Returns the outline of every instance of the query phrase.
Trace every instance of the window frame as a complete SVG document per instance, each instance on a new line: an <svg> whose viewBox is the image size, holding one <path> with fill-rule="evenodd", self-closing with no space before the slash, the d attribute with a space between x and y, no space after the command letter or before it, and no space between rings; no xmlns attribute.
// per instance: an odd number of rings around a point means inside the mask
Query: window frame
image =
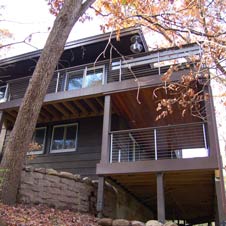
<svg viewBox="0 0 226 226"><path fill-rule="evenodd" d="M105 69L105 65L99 65L101 66L91 67L86 66L84 69L80 69L77 71L83 71L82 76L82 87L77 89L73 89L76 90L78 90L84 88L90 88L90 86L86 86L87 81L86 83L87 72L94 70L93 71L100 69L102 69L103 73L102 78L101 85L104 85L105 79L105 73L106 75ZM68 71L66 74L66 81L64 87L64 91L71 91L73 90L68 90L69 84L69 76L71 72L74 72L72 71Z"/></svg>
<svg viewBox="0 0 226 226"><path fill-rule="evenodd" d="M87 72L90 71L94 71L99 69L102 68L103 72L102 78L101 85L104 85L105 75L105 65L100 65L102 66L91 67L87 67L84 69L84 73L83 80L82 88L88 88L91 86L85 86L87 83L86 79L87 75Z"/></svg>
<svg viewBox="0 0 226 226"><path fill-rule="evenodd" d="M58 153L62 153L73 152L77 151L77 147L78 133L78 123L68 123L70 124L65 124L55 125L53 126L51 132L52 132L51 137L50 148L49 153L51 154ZM53 143L54 129L56 128L63 127L64 129L63 140L65 140L66 133L65 132L65 127L68 127L73 125L77 126L76 127L75 144L75 148L67 149L52 149Z"/></svg>
<svg viewBox="0 0 226 226"><path fill-rule="evenodd" d="M28 155L32 155L36 154L41 155L39 154L44 154L46 142L47 134L47 126L41 126L43 127L39 127L35 128L34 134L33 134L32 138L32 142L33 142L35 137L34 136L34 135L37 129L38 130L44 129L45 130L44 135L44 137L43 148L39 150L35 151L30 151L26 154Z"/></svg>
<svg viewBox="0 0 226 226"><path fill-rule="evenodd" d="M0 103L6 102L8 98L8 86L9 88L8 84L8 82L6 85L0 86L0 88L1 88L5 87L6 89L5 90L4 97L2 98L0 98Z"/></svg>

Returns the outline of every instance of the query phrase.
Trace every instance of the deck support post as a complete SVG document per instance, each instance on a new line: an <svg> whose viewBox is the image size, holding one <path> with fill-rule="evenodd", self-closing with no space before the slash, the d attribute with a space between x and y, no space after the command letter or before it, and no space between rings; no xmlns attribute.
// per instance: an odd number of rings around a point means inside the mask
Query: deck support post
<svg viewBox="0 0 226 226"><path fill-rule="evenodd" d="M0 111L0 134L2 129L2 128L4 120L4 115L3 111Z"/></svg>
<svg viewBox="0 0 226 226"><path fill-rule="evenodd" d="M101 162L104 163L108 163L110 158L109 159L110 155L109 157L110 136L109 133L111 129L111 96L109 95L107 95L105 96L104 107L103 123L102 138L101 156Z"/></svg>
<svg viewBox="0 0 226 226"><path fill-rule="evenodd" d="M104 201L104 185L105 181L104 177L99 177L98 182L97 200L97 205L96 210L97 208L97 214L99 218L103 217L103 213Z"/></svg>
<svg viewBox="0 0 226 226"><path fill-rule="evenodd" d="M216 207L215 224L216 226L225 225L226 218L224 214L223 207L223 200L221 192L220 176L219 171L220 170L216 170L215 173L215 183L216 199Z"/></svg>
<svg viewBox="0 0 226 226"><path fill-rule="evenodd" d="M162 223L165 223L165 205L164 188L164 183L163 176L164 176L162 172L158 172L160 173L157 173L157 211L158 221Z"/></svg>
<svg viewBox="0 0 226 226"><path fill-rule="evenodd" d="M6 133L6 129L4 125L4 112L2 111L0 111L0 162L1 162L3 155L3 146L5 138Z"/></svg>
<svg viewBox="0 0 226 226"><path fill-rule="evenodd" d="M209 137L210 153L210 157L216 158L218 163L218 170L215 171L215 187L217 198L217 213L219 221L219 225L224 224L224 220L226 220L226 207L225 203L226 199L225 192L224 184L223 169L223 164L220 149L218 136L217 125L215 114L215 110L214 106L212 90L210 85L208 85L205 89L205 91L210 97L205 103L207 121Z"/></svg>

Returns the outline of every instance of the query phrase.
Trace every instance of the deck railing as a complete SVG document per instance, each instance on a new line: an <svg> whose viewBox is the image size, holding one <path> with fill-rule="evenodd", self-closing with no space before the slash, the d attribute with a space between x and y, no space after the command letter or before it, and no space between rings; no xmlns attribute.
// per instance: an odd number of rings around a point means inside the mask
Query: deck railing
<svg viewBox="0 0 226 226"><path fill-rule="evenodd" d="M146 160L174 159L186 158L201 157L208 157L208 147L206 133L206 127L204 123L190 123L188 124L183 124L170 126L154 127L126 130L118 131L114 131L110 133L111 140L110 145L110 163L117 162L130 162Z"/></svg>
<svg viewBox="0 0 226 226"><path fill-rule="evenodd" d="M196 45L192 45L179 49L175 49L165 50L157 52L150 52L142 53L124 58L116 58L112 61L108 60L97 62L94 66L94 63L85 65L77 66L59 70L56 71L49 86L47 93L52 93L64 91L69 91L75 89L87 87L86 84L87 77L87 73L91 68L94 72L94 77L98 67L99 68L103 68L103 74L101 78L101 81L93 82L92 85L101 85L112 82L120 82L124 80L131 79L153 75L157 75L161 76L167 71L170 65L184 62L189 61L189 57L199 56L201 52L199 47ZM22 98L24 95L30 79L30 77L26 77L9 81L7 86L8 98L7 100L12 100ZM69 79L73 80L74 84L78 83L71 89L68 88L68 83ZM95 79L90 76L89 79ZM98 78L100 79L100 75Z"/></svg>

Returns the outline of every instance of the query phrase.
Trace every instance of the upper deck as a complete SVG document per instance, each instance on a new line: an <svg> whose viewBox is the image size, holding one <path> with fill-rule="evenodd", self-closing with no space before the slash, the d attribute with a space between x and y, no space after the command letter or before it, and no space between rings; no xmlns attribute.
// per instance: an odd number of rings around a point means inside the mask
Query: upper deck
<svg viewBox="0 0 226 226"><path fill-rule="evenodd" d="M47 92L44 103L58 102L80 97L100 95L116 92L120 92L124 90L136 89L138 86L142 88L153 86L157 86L162 83L161 78L171 65L179 64L181 69L173 73L172 80L178 80L182 74L184 74L190 70L187 65L193 63L191 59L198 59L201 53L199 46L195 45L189 45L182 48L174 48L151 52L147 52L136 54L112 58L113 59L101 60L99 62L97 57L95 62L76 66L63 68L55 71ZM31 76L19 77L20 78L10 79L5 81L3 86L0 87L1 94L0 105L0 110L16 108L19 107L28 85L31 78ZM25 71L30 69L24 68Z"/></svg>

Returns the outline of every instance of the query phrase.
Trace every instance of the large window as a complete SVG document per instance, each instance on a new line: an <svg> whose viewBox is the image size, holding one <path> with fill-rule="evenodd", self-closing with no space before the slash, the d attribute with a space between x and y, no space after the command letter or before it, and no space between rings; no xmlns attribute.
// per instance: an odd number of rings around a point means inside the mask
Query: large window
<svg viewBox="0 0 226 226"><path fill-rule="evenodd" d="M67 75L67 81L66 83L65 90L74 90L82 88L89 87L97 86L103 84L104 78L104 66L92 68L86 68L83 70L68 72Z"/></svg>
<svg viewBox="0 0 226 226"><path fill-rule="evenodd" d="M43 154L44 152L45 145L46 139L46 127L38 127L40 128L36 128L32 138L32 144L31 146L32 150L27 154Z"/></svg>
<svg viewBox="0 0 226 226"><path fill-rule="evenodd" d="M66 125L58 125L53 127L52 138L51 143L51 147L50 151L51 153L68 152L74 151L76 150L77 138L77 124L68 124Z"/></svg>

